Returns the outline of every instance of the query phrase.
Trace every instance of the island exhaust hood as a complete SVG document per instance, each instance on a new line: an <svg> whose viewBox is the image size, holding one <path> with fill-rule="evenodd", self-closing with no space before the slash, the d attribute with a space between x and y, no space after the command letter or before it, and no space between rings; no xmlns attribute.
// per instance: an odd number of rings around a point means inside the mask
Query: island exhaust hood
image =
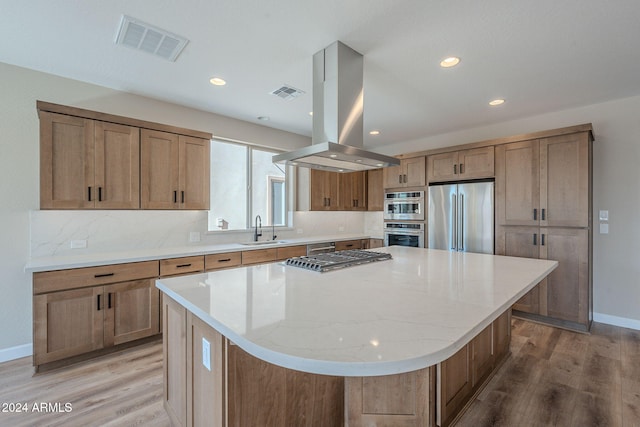
<svg viewBox="0 0 640 427"><path fill-rule="evenodd" d="M313 56L313 120L312 145L298 150L273 156L273 162L296 166L339 172L361 171L396 165L400 164L399 159L363 150L363 56L338 40Z"/></svg>

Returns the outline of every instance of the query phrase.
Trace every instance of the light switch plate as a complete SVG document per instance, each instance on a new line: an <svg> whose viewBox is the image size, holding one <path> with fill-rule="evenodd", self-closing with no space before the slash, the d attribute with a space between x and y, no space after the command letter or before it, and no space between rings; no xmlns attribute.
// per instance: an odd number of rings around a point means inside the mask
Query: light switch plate
<svg viewBox="0 0 640 427"><path fill-rule="evenodd" d="M609 232L609 224L605 223L600 223L600 234L608 234Z"/></svg>
<svg viewBox="0 0 640 427"><path fill-rule="evenodd" d="M196 242L200 242L201 239L200 232L195 231L197 232L190 232L189 235L189 242L195 243Z"/></svg>
<svg viewBox="0 0 640 427"><path fill-rule="evenodd" d="M599 213L599 220L602 221L608 221L609 215L609 214L608 210L600 210Z"/></svg>
<svg viewBox="0 0 640 427"><path fill-rule="evenodd" d="M206 369L210 371L211 371L210 354L210 344L203 336L202 341L202 362Z"/></svg>

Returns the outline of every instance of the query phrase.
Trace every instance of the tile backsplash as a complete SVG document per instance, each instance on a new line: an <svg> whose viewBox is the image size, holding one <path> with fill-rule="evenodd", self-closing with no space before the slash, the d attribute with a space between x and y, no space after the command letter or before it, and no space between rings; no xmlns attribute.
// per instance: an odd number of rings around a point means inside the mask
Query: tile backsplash
<svg viewBox="0 0 640 427"><path fill-rule="evenodd" d="M249 241L252 237L251 231L208 232L207 211L171 211L67 210L35 210L30 212L30 231L31 257L64 256L110 252L121 250L162 248L219 244ZM293 212L293 230L277 230L278 239L297 238L326 235L353 234L361 234L382 237L382 212ZM189 235L194 232L200 233L200 242L189 243ZM86 248L71 249L71 241L77 244L86 241ZM264 227L264 236L270 238L270 228Z"/></svg>

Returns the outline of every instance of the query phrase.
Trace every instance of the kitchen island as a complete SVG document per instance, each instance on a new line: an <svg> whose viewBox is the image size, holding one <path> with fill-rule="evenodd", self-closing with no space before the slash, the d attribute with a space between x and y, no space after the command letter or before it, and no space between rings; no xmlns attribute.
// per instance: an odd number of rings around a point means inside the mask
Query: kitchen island
<svg viewBox="0 0 640 427"><path fill-rule="evenodd" d="M377 251L390 253L393 259L320 274L276 263L157 280L157 287L164 293L163 322L165 361L165 405L175 425L372 425L448 425L508 353L510 307L558 266L556 261L538 260L391 246Z"/></svg>

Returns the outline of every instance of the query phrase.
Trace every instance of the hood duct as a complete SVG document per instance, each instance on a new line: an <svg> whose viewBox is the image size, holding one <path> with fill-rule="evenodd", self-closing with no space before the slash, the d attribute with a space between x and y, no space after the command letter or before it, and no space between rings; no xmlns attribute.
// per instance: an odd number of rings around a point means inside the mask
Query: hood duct
<svg viewBox="0 0 640 427"><path fill-rule="evenodd" d="M273 156L273 162L297 166L339 172L359 171L390 166L399 164L399 159L363 150L363 56L341 42L337 41L313 56L313 122L312 145L298 150Z"/></svg>

